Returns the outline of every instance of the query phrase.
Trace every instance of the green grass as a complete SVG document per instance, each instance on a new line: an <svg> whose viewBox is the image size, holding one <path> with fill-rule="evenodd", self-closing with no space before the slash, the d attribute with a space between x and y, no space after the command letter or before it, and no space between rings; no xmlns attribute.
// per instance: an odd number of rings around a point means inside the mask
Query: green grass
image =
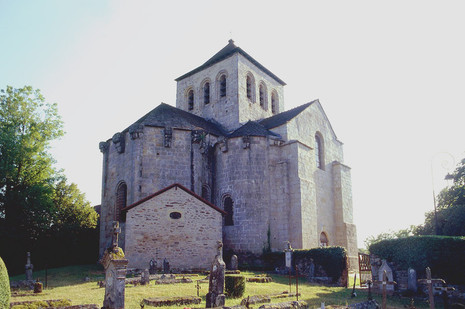
<svg viewBox="0 0 465 309"><path fill-rule="evenodd" d="M79 304L93 304L102 305L104 297L104 288L99 288L97 282L104 279L104 271L98 265L83 265L66 267L48 270L48 287L45 289L45 271L34 272L34 278L39 278L44 284L44 293L35 296L32 292L20 291L20 295L12 295L11 301L36 300L59 299L70 299L74 305ZM301 296L298 300L304 300L308 303L310 308L319 308L323 302L327 305L345 305L360 302L367 299L367 292L357 288L357 298L350 299L352 288L326 287L308 283L302 277L299 281L299 292ZM138 286L126 285L125 294L125 303L127 309L139 309L141 299L160 296L197 296L195 277L191 277L194 282L171 285L155 285L153 280L148 286ZM272 274L273 283L257 283L247 282L244 297L255 295L279 293L286 291L296 292L295 281L289 290L288 276L276 275ZM409 303L409 299L401 299L391 296L388 300L388 306L392 308L401 308ZM195 307L205 308L205 296L208 291L208 283L201 283L200 296L203 302ZM226 305L235 305L240 303L241 299L226 299ZM25 280L24 275L10 278L10 281ZM255 272L241 272L246 276L254 276L261 273ZM427 304L416 301L415 306L427 308ZM295 300L295 298L275 300L280 302ZM381 296L374 295L375 299L381 304ZM89 277L91 282L85 282L84 277ZM203 279L202 275L197 279ZM166 308L177 308L175 307L162 307Z"/></svg>

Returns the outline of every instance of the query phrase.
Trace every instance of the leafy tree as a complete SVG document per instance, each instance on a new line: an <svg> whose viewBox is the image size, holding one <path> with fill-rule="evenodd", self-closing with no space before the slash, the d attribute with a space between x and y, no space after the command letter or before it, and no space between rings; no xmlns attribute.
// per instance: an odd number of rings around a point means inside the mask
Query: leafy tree
<svg viewBox="0 0 465 309"><path fill-rule="evenodd" d="M66 178L62 178L56 185L53 200L55 205L56 213L54 220L54 229L58 231L65 229L71 230L78 229L95 228L97 225L97 221L98 215L85 198L85 194L81 193L76 184L72 183L67 185Z"/></svg>
<svg viewBox="0 0 465 309"><path fill-rule="evenodd" d="M453 180L453 185L442 190L438 196L438 201L436 214L432 211L425 214L425 223L417 227L415 231L415 235L434 235L436 232L436 215L437 217L437 235L458 236L465 236L465 159L463 159L452 174L447 175L445 178Z"/></svg>
<svg viewBox="0 0 465 309"><path fill-rule="evenodd" d="M413 225L408 228L397 231L384 232L379 234L375 236L370 236L365 239L364 243L367 249L373 244L381 241L386 240L402 238L413 236L416 228L417 227Z"/></svg>
<svg viewBox="0 0 465 309"><path fill-rule="evenodd" d="M36 267L42 264L54 265L86 261L89 262L89 255L95 260L93 253L97 252L98 233L96 227L97 215L75 184L67 184L66 179L53 168L54 160L49 151L51 142L63 135L63 122L58 114L56 104L47 103L39 91L27 86L17 89L9 86L4 90L0 90L0 254L14 274L23 269L26 251L32 251Z"/></svg>
<svg viewBox="0 0 465 309"><path fill-rule="evenodd" d="M56 104L47 103L39 91L27 86L17 89L9 86L4 90L0 90L0 216L4 221L5 227L9 232L13 232L20 238L36 239L42 230L50 228L50 223L53 204L51 198L53 194L53 182L56 172L53 167L54 160L48 152L51 141L63 135L61 118L58 114Z"/></svg>

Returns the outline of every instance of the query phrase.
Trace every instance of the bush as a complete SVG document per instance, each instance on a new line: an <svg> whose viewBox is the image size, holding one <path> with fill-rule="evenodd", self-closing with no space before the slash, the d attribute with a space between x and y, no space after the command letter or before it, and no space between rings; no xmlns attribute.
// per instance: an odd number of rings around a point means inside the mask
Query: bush
<svg viewBox="0 0 465 309"><path fill-rule="evenodd" d="M246 281L244 276L230 275L226 275L225 278L225 291L230 298L237 298L242 297L245 291L245 287Z"/></svg>
<svg viewBox="0 0 465 309"><path fill-rule="evenodd" d="M430 267L434 278L440 278L451 284L465 284L465 278L463 275L465 272L465 237L433 236L415 236L396 239L385 240L372 244L369 248L370 253L374 254L382 258L394 263L398 266L405 269L414 268L420 276L424 277L426 267Z"/></svg>
<svg viewBox="0 0 465 309"><path fill-rule="evenodd" d="M0 309L9 308L10 296L10 289L9 278L8 274L7 269L1 257L0 258Z"/></svg>

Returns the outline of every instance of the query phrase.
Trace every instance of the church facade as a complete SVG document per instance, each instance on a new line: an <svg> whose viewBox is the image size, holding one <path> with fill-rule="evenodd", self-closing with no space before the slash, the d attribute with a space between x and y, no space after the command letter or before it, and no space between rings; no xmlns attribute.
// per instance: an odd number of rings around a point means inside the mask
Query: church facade
<svg viewBox="0 0 465 309"><path fill-rule="evenodd" d="M225 249L237 252L260 254L265 250L284 250L289 240L293 248L311 248L321 246L342 246L347 248L351 266L357 265L357 249L356 228L353 222L350 168L343 163L343 149L319 101L313 101L285 111L283 90L284 82L230 40L227 45L202 65L176 79L177 85L176 107L162 103L130 126L99 145L103 155L103 166L100 247L101 254L111 240L111 221L118 220L122 228L120 246L133 249L125 242L130 240L132 227L126 227L126 216L130 208L151 194L177 183L222 211L222 239Z"/></svg>

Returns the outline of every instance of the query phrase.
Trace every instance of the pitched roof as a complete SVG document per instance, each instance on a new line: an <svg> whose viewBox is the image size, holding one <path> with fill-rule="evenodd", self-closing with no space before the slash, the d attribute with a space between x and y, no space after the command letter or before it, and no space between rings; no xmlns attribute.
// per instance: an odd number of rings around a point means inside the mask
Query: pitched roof
<svg viewBox="0 0 465 309"><path fill-rule="evenodd" d="M319 100L315 100L313 101L305 104L292 109L264 119L258 122L264 127L264 128L269 129L277 127L282 125L286 123L295 117L308 107Z"/></svg>
<svg viewBox="0 0 465 309"><path fill-rule="evenodd" d="M157 196L173 188L179 188L211 207L222 214L226 215L227 213L213 204L198 195L197 194L178 183L175 183L171 185L148 196L122 209L122 211L126 212L131 209Z"/></svg>
<svg viewBox="0 0 465 309"><path fill-rule="evenodd" d="M236 53L239 53L261 70L277 81L279 83L283 86L287 84L279 78L253 58L243 50L235 45L233 40L229 40L229 43L212 57L203 64L195 69L175 79L175 81L179 81L196 73L205 69L231 56Z"/></svg>
<svg viewBox="0 0 465 309"><path fill-rule="evenodd" d="M220 124L212 121L210 121L198 116L169 105L162 102L161 104L145 115L130 126L139 125L161 127L167 127L189 129L203 129L210 133L217 135L225 135L225 131ZM128 127L125 131L129 129Z"/></svg>
<svg viewBox="0 0 465 309"><path fill-rule="evenodd" d="M279 135L266 129L265 127L257 122L253 121L248 121L247 123L237 129L228 136L229 137L250 136L269 136L280 137Z"/></svg>

